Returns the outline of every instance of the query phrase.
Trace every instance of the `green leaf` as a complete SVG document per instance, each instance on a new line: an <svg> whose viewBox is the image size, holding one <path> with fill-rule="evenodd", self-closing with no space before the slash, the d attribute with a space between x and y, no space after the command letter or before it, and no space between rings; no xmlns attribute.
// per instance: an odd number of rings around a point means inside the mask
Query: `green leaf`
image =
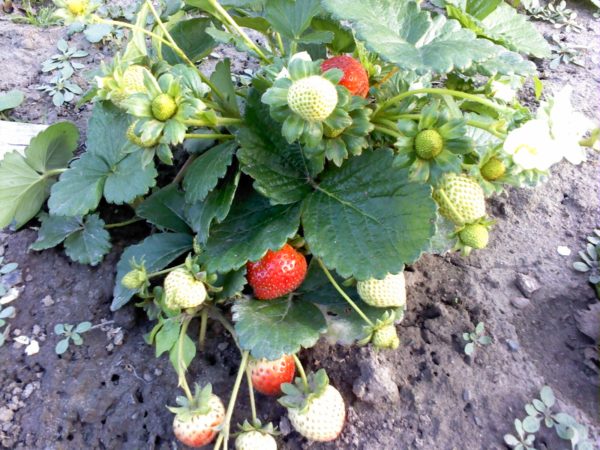
<svg viewBox="0 0 600 450"><path fill-rule="evenodd" d="M207 151L197 158L189 167L183 181L183 185L185 192L185 198L188 203L193 203L204 200L210 191L214 189L220 179L224 177L227 172L227 168L231 165L233 156L237 148L236 142L227 142L216 146Z"/></svg>
<svg viewBox="0 0 600 450"><path fill-rule="evenodd" d="M219 274L217 281L213 285L217 287L221 287L222 291L215 293L216 299L228 299L240 293L246 285L246 267L242 266L239 270L231 271L223 275Z"/></svg>
<svg viewBox="0 0 600 450"><path fill-rule="evenodd" d="M65 249L67 254L72 260L85 264L97 265L111 248L109 233L104 228L105 222L96 214L85 217L84 221L80 218L60 216L44 215L40 218L42 225L39 230L37 239L29 248L38 251L53 247L65 241Z"/></svg>
<svg viewBox="0 0 600 450"><path fill-rule="evenodd" d="M218 62L210 78L212 82L223 95L224 99L215 95L213 97L229 116L234 117L239 117L241 116L237 102L237 98L231 76L230 62L229 58L219 62Z"/></svg>
<svg viewBox="0 0 600 450"><path fill-rule="evenodd" d="M113 30L112 26L105 24L90 24L84 29L84 34L87 40L91 43L98 43Z"/></svg>
<svg viewBox="0 0 600 450"><path fill-rule="evenodd" d="M391 151L384 149L366 152L345 162L341 167L331 169L324 174L317 190L304 201L302 220L305 237L314 256L320 257L328 268L334 269L343 277L355 276L359 280L371 278L382 278L388 273L397 273L403 269L403 265L415 261L428 246L435 229L436 206L431 197L431 188L427 185L408 182L408 170L393 168L393 155Z"/></svg>
<svg viewBox="0 0 600 450"><path fill-rule="evenodd" d="M78 324L75 329L75 332L79 333L83 333L88 331L91 329L92 325L92 323L88 321L85 321Z"/></svg>
<svg viewBox="0 0 600 450"><path fill-rule="evenodd" d="M24 99L24 93L18 90L12 90L7 92L0 94L0 112L18 107L22 103Z"/></svg>
<svg viewBox="0 0 600 450"><path fill-rule="evenodd" d="M126 154L127 141L125 137L129 122L128 115L106 102L100 102L95 105L93 114L89 122L87 141L87 151L64 172L57 183L53 185L48 205L53 215L78 216L84 215L89 211L95 209L103 194L107 201L118 204L132 202L137 196L144 195L154 185L157 172L153 164L142 165L142 150Z"/></svg>
<svg viewBox="0 0 600 450"><path fill-rule="evenodd" d="M186 207L183 193L174 185L169 185L166 187L155 191L140 204L136 209L136 214L159 228L184 233L190 233L190 228L185 221Z"/></svg>
<svg viewBox="0 0 600 450"><path fill-rule="evenodd" d="M32 139L24 157L16 151L6 154L0 162L0 228L7 226L14 220L17 228L22 226L37 214L47 197L50 186L54 183L54 177L50 171L64 168L75 151L79 137L78 129L70 122L62 122L50 126Z"/></svg>
<svg viewBox="0 0 600 450"><path fill-rule="evenodd" d="M255 180L253 185L256 190L270 199L272 204L287 204L296 202L302 199L313 190L308 183L307 166L298 143L288 144L281 134L281 125L271 119L268 106L260 102L260 95L253 90L249 97L245 117L248 127L244 128L239 132L238 139L242 148L238 152L237 156L240 162L242 171L250 176Z"/></svg>
<svg viewBox="0 0 600 450"><path fill-rule="evenodd" d="M447 6L447 10L450 16L457 19L466 27L474 31L477 35L491 40L513 51L530 55L540 58L549 58L552 52L548 43L532 23L528 21L526 16L518 13L515 8L503 3L482 20L454 6Z"/></svg>
<svg viewBox="0 0 600 450"><path fill-rule="evenodd" d="M68 348L69 344L69 339L68 337L61 340L56 344L55 349L55 353L59 355L64 354Z"/></svg>
<svg viewBox="0 0 600 450"><path fill-rule="evenodd" d="M104 227L105 223L96 213L85 217L81 228L68 236L64 242L66 255L74 261L84 264L96 265L101 262L103 258L111 249L110 236Z"/></svg>
<svg viewBox="0 0 600 450"><path fill-rule="evenodd" d="M113 293L113 299L110 310L114 311L122 307L129 301L136 291L124 287L121 283L123 276L132 269L130 263L133 258L139 263L143 260L146 268L148 272L157 271L164 268L178 257L192 248L192 236L188 234L178 233L159 233L150 236L138 244L128 247L123 253L117 267L116 284Z"/></svg>
<svg viewBox="0 0 600 450"><path fill-rule="evenodd" d="M475 349L474 343L470 342L466 344L464 348L464 353L469 356L473 354Z"/></svg>
<svg viewBox="0 0 600 450"><path fill-rule="evenodd" d="M326 322L320 310L314 304L301 300L278 299L269 301L247 300L236 301L232 308L236 331L242 349L250 351L253 357L274 360L285 354L293 354L304 348L309 348L315 345L321 335L326 329Z"/></svg>
<svg viewBox="0 0 600 450"><path fill-rule="evenodd" d="M210 53L217 44L213 38L206 32L211 23L211 19L205 18L194 18L187 20L177 22L174 26L169 29L169 32L179 47L191 61L197 61ZM173 65L184 62L170 47L163 46L162 51L163 57L169 64Z"/></svg>
<svg viewBox="0 0 600 450"><path fill-rule="evenodd" d="M212 190L202 202L197 202L192 205L188 205L186 211L186 215L188 222L197 235L199 242L203 244L207 241L213 221L222 222L229 213L238 185L240 176L240 172L232 172L218 184L216 188Z"/></svg>
<svg viewBox="0 0 600 450"><path fill-rule="evenodd" d="M443 74L455 69L466 69L474 63L492 58L499 52L499 47L484 39L477 39L472 31L461 28L460 24L454 20L447 20L442 14L432 18L430 12L422 11L415 1L403 0L364 0L358 3L353 3L351 8L346 0L323 0L323 6L337 19L350 22L358 38L364 41L368 48L402 69L415 71L419 73L434 72Z"/></svg>
<svg viewBox="0 0 600 450"><path fill-rule="evenodd" d="M196 350L195 342L186 334L183 339L182 345L181 360L179 358L179 350L178 345L174 345L171 349L169 355L170 361L174 368L176 373L180 374L180 370L186 370L195 356Z"/></svg>
<svg viewBox="0 0 600 450"><path fill-rule="evenodd" d="M290 39L298 40L301 36L309 27L313 18L322 11L319 0L304 0L300 1L292 0L267 0L265 7L265 17L271 24L274 30L286 37Z"/></svg>
<svg viewBox="0 0 600 450"><path fill-rule="evenodd" d="M181 325L178 321L172 319L164 321L162 328L158 332L155 337L155 356L158 357L165 352L169 351L175 346L179 336Z"/></svg>
<svg viewBox="0 0 600 450"><path fill-rule="evenodd" d="M480 20L484 19L486 17L494 11L499 5L503 3L503 0L466 0L466 12L471 15Z"/></svg>
<svg viewBox="0 0 600 450"><path fill-rule="evenodd" d="M214 226L207 241L205 250L202 256L210 272L219 272L224 273L239 268L248 261L255 261L259 259L270 249L276 250L282 247L288 239L294 236L298 229L300 218L300 204L271 206L267 198L253 192L245 196L240 195L236 198L227 218L221 223Z"/></svg>
<svg viewBox="0 0 600 450"><path fill-rule="evenodd" d="M314 17L311 23L311 28L312 28L318 31L328 31L333 33L333 40L327 45L336 53L352 53L355 48L355 42L352 33L342 27L339 22L323 17Z"/></svg>

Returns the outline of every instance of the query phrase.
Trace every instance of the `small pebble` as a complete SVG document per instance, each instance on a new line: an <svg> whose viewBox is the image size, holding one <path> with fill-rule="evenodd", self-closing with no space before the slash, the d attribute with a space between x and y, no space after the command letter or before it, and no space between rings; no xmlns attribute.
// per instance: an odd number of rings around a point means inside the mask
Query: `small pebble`
<svg viewBox="0 0 600 450"><path fill-rule="evenodd" d="M229 343L225 342L224 342L217 344L217 348L219 351L223 351L225 350L229 347Z"/></svg>
<svg viewBox="0 0 600 450"><path fill-rule="evenodd" d="M48 295L41 300L41 301L44 306L50 306L54 304L55 303L51 296L49 295Z"/></svg>
<svg viewBox="0 0 600 450"><path fill-rule="evenodd" d="M509 339L507 339L506 342L508 346L509 350L514 351L518 351L520 347L518 343L516 341Z"/></svg>
<svg viewBox="0 0 600 450"><path fill-rule="evenodd" d="M540 285L538 281L534 278L528 275L523 274L519 272L516 277L516 284L518 288L525 297L530 298L533 293L540 289Z"/></svg>
<svg viewBox="0 0 600 450"><path fill-rule="evenodd" d="M471 398L471 394L469 390L465 389L462 394L463 399L465 402L469 402Z"/></svg>
<svg viewBox="0 0 600 450"><path fill-rule="evenodd" d="M525 297L515 297L511 299L511 305L518 309L523 309L529 306L531 303L529 299Z"/></svg>
<svg viewBox="0 0 600 450"><path fill-rule="evenodd" d="M569 256L571 253L571 249L565 246L558 246L557 248L557 252L562 256Z"/></svg>

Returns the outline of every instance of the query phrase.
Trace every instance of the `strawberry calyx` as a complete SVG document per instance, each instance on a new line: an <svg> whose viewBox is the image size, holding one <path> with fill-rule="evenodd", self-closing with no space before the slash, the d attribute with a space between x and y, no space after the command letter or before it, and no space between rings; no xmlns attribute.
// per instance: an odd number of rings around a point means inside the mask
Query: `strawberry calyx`
<svg viewBox="0 0 600 450"><path fill-rule="evenodd" d="M241 424L236 425L240 431L233 435L238 435L243 433L252 432L258 432L262 434L266 434L276 436L281 434L274 425L270 422L264 425L263 425L259 419L255 419L251 422L246 420Z"/></svg>
<svg viewBox="0 0 600 450"><path fill-rule="evenodd" d="M189 421L194 417L200 415L205 415L211 412L211 408L209 402L212 396L212 385L209 383L202 388L196 382L194 393L191 400L184 396L179 396L175 399L178 406L174 407L168 406L166 407L182 421Z"/></svg>
<svg viewBox="0 0 600 450"><path fill-rule="evenodd" d="M88 1L84 0L71 0L66 3L66 4L68 11L75 16L77 16L81 15L86 11L88 3Z"/></svg>
<svg viewBox="0 0 600 450"><path fill-rule="evenodd" d="M329 378L324 368L308 374L305 383L301 377L296 378L294 383L284 383L281 388L284 394L278 401L280 404L289 409L295 409L301 412L305 412L309 407L312 401L324 394L329 384Z"/></svg>
<svg viewBox="0 0 600 450"><path fill-rule="evenodd" d="M371 342L376 349L396 349L400 343L395 326L395 323L400 322L404 316L404 308L399 308L394 310L387 310L380 318L376 320L374 324L365 326L364 329L366 336L362 339L358 341L358 345L366 345Z"/></svg>

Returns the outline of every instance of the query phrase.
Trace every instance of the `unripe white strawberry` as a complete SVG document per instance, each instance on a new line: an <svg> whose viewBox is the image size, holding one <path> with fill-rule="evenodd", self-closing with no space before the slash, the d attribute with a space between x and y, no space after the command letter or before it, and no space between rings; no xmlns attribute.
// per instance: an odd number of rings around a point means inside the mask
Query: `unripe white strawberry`
<svg viewBox="0 0 600 450"><path fill-rule="evenodd" d="M318 75L314 75L295 81L289 88L287 96L287 101L291 110L307 121L312 122L322 122L333 112L337 104L338 96L335 85L327 79Z"/></svg>
<svg viewBox="0 0 600 450"><path fill-rule="evenodd" d="M207 292L203 283L195 279L192 273L184 268L179 268L170 272L167 276L164 282L164 288L166 301L165 302L170 309L181 308L189 308L198 306L204 302L207 296Z"/></svg>
<svg viewBox="0 0 600 450"><path fill-rule="evenodd" d="M433 192L433 197L438 204L440 214L458 225L462 225L474 222L486 215L484 191L476 180L465 175L459 175L450 173L445 176L438 188Z"/></svg>
<svg viewBox="0 0 600 450"><path fill-rule="evenodd" d="M145 92L146 90L144 83L144 73L148 71L145 67L138 65L131 65L125 69L121 82L122 88L125 93L131 95L131 94Z"/></svg>
<svg viewBox="0 0 600 450"><path fill-rule="evenodd" d="M243 432L235 439L235 450L277 450L277 444L273 436L256 430Z"/></svg>
<svg viewBox="0 0 600 450"><path fill-rule="evenodd" d="M343 428L346 414L344 401L339 391L329 384L320 396L311 399L306 409L302 410L291 408L287 409L290 421L295 430L305 437L311 440L323 442L335 440L339 435Z"/></svg>
<svg viewBox="0 0 600 450"><path fill-rule="evenodd" d="M362 300L366 303L372 306L384 308L405 306L406 300L406 293L404 272L396 274L387 274L383 280L373 279L375 278L357 282L357 289Z"/></svg>
<svg viewBox="0 0 600 450"><path fill-rule="evenodd" d="M206 405L206 411L196 413L192 412L188 412L176 415L173 422L173 431L176 438L181 442L188 446L196 448L206 445L214 439L218 432L218 428L223 422L225 415L225 409L223 403L216 395L212 394Z"/></svg>

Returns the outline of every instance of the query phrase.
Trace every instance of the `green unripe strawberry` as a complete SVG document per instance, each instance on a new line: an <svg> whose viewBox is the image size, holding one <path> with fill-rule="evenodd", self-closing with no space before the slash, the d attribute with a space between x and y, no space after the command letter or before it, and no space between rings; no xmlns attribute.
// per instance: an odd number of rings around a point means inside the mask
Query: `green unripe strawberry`
<svg viewBox="0 0 600 450"><path fill-rule="evenodd" d="M469 224L464 227L459 233L459 238L462 244L469 247L476 249L482 249L486 247L488 243L489 239L489 234L488 229L484 225L478 224Z"/></svg>
<svg viewBox="0 0 600 450"><path fill-rule="evenodd" d="M506 167L502 161L495 157L493 157L489 160L481 167L480 171L483 178L488 181L494 181L500 178L504 175L506 171Z"/></svg>
<svg viewBox="0 0 600 450"><path fill-rule="evenodd" d="M149 148L153 147L158 144L159 138L149 142L144 142L140 137L136 135L135 130L136 125L137 121L129 125L126 135L127 139L131 142L140 147L145 148Z"/></svg>
<svg viewBox="0 0 600 450"><path fill-rule="evenodd" d="M431 160L440 154L443 149L443 139L437 130L423 130L416 135L415 142L415 150L418 157L424 160Z"/></svg>
<svg viewBox="0 0 600 450"><path fill-rule="evenodd" d="M357 282L357 289L362 300L366 303L372 306L384 308L405 306L406 301L406 293L404 273L400 272L399 274L387 274L383 280L373 279Z"/></svg>
<svg viewBox="0 0 600 450"><path fill-rule="evenodd" d="M147 276L145 271L140 269L134 269L126 274L122 279L121 283L125 288L137 290L141 288L147 280Z"/></svg>
<svg viewBox="0 0 600 450"><path fill-rule="evenodd" d="M459 175L450 173L445 176L437 189L433 192L433 197L438 204L440 214L458 225L462 225L476 221L486 214L484 193L477 181L472 178L465 175Z"/></svg>
<svg viewBox="0 0 600 450"><path fill-rule="evenodd" d="M88 2L84 0L69 0L66 5L69 12L75 16L81 15L85 12Z"/></svg>
<svg viewBox="0 0 600 450"><path fill-rule="evenodd" d="M161 94L154 98L151 104L152 113L155 118L160 121L165 121L169 119L176 113L177 109L177 105L172 97L167 94Z"/></svg>
<svg viewBox="0 0 600 450"><path fill-rule="evenodd" d="M195 278L191 272L184 268L179 268L170 272L167 276L164 282L165 302L168 308L172 309L179 308L190 308L198 306L204 302L207 296L207 292L203 283Z"/></svg>
<svg viewBox="0 0 600 450"><path fill-rule="evenodd" d="M393 324L388 324L377 330L373 334L371 341L375 348L382 349L394 349L398 348L400 341L397 335L396 329Z"/></svg>
<svg viewBox="0 0 600 450"><path fill-rule="evenodd" d="M296 81L290 86L287 96L287 101L291 110L307 121L312 122L322 122L333 112L337 104L338 98L336 87L328 80L322 76L314 75Z"/></svg>

